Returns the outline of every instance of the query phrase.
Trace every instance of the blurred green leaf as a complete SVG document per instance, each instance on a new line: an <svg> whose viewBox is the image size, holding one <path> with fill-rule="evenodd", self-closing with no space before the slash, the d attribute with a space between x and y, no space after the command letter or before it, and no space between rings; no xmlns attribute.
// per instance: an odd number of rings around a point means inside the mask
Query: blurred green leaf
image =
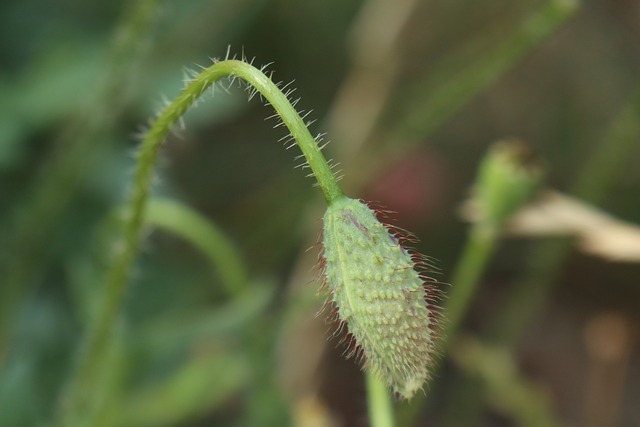
<svg viewBox="0 0 640 427"><path fill-rule="evenodd" d="M114 405L111 415L113 420L109 425L116 427L159 427L176 425L209 413L227 400L241 389L248 379L249 370L247 360L241 354L233 353L220 349L209 350L205 348L200 352L195 354L182 366L162 379L141 390L136 390L122 396L121 400Z"/></svg>

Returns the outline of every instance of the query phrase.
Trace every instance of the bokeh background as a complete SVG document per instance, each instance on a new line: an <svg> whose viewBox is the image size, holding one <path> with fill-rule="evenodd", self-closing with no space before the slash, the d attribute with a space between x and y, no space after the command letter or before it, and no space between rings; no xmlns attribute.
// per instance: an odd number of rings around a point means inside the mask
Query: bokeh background
<svg viewBox="0 0 640 427"><path fill-rule="evenodd" d="M127 199L140 133L166 97L171 100L183 86L184 70L210 65L212 57L244 56L259 66L269 63L275 81L292 82L300 110L312 110L312 133L327 133L327 155L339 162L346 192L395 211L393 222L421 238L416 248L436 260L435 276L446 293L468 237L469 223L461 218L460 207L471 193L478 166L490 146L503 138L516 138L527 144L544 169L543 186L568 193L624 222L640 225L640 4L635 0L527 0L509 1L377 0L304 2L289 0L23 1L0 2L0 287L2 334L0 345L0 426L42 426L51 418L96 303L112 247L109 219ZM194 210L223 235L243 263L234 279L224 276L222 266L170 226L150 226L123 307L120 345L107 370L100 412L93 426L368 426L364 385L357 363L344 359L317 311L322 303L314 270L323 208L321 193L295 164L296 148L286 151L278 141L286 132L265 118L273 113L256 98L249 103L242 87L224 82L195 109L164 145L153 194ZM410 404L398 402L399 426L631 426L640 424L640 273L638 259L621 262L583 252L571 238L501 238L479 282L460 331L423 397ZM512 325L504 309L531 315L516 321L508 339L494 332ZM225 280L237 280L241 290L229 294ZM622 140L609 159L599 155ZM171 214L158 208L159 224Z"/></svg>

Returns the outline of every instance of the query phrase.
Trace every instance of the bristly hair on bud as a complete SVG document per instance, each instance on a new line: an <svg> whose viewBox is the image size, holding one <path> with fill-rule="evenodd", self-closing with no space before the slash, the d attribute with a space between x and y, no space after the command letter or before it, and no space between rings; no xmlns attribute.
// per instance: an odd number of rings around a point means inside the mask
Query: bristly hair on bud
<svg viewBox="0 0 640 427"><path fill-rule="evenodd" d="M356 356L362 360L364 369L371 371L380 378L401 398L410 399L430 377L430 369L434 361L437 348L437 336L438 310L435 306L438 294L432 280L420 273L428 264L425 258L409 251L403 244L406 239L396 230L380 222L371 208L361 201L344 197L330 204L324 216L322 261L324 270L324 279L329 291L334 318L338 326L337 333L347 329L344 340L348 341L348 357Z"/></svg>

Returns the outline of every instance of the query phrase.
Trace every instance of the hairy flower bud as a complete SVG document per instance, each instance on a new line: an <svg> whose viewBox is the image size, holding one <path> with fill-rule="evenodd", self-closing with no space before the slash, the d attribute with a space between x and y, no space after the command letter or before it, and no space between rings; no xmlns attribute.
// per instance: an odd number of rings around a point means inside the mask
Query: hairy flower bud
<svg viewBox="0 0 640 427"><path fill-rule="evenodd" d="M325 279L329 288L340 331L346 324L350 338L355 339L350 355L358 354L364 357L366 369L372 370L395 392L404 398L410 398L420 389L429 377L429 369L434 357L435 345L433 326L435 320L434 311L429 308L434 292L417 269L425 264L422 258L408 252L401 244L401 239L378 220L372 210L360 201L344 197L335 201L330 205L324 217L324 242Z"/></svg>

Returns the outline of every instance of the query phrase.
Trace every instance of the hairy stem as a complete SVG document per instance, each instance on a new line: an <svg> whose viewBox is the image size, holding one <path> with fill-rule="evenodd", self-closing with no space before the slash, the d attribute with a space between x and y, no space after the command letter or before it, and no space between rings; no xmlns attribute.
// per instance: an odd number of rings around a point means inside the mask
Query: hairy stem
<svg viewBox="0 0 640 427"><path fill-rule="evenodd" d="M303 121L287 98L270 79L259 70L244 62L235 60L226 60L215 64L201 72L182 91L160 114L147 133L142 143L134 177L133 192L128 205L128 216L116 257L106 278L103 299L97 309L96 316L89 328L76 368L62 398L58 420L60 426L65 426L91 422L89 418L93 409L98 379L103 368L103 355L111 347L118 315L131 271L139 247L152 178L160 146L173 126L208 88L222 78L229 76L241 78L255 88L274 108L297 142L320 186L328 204L344 196L329 165Z"/></svg>

